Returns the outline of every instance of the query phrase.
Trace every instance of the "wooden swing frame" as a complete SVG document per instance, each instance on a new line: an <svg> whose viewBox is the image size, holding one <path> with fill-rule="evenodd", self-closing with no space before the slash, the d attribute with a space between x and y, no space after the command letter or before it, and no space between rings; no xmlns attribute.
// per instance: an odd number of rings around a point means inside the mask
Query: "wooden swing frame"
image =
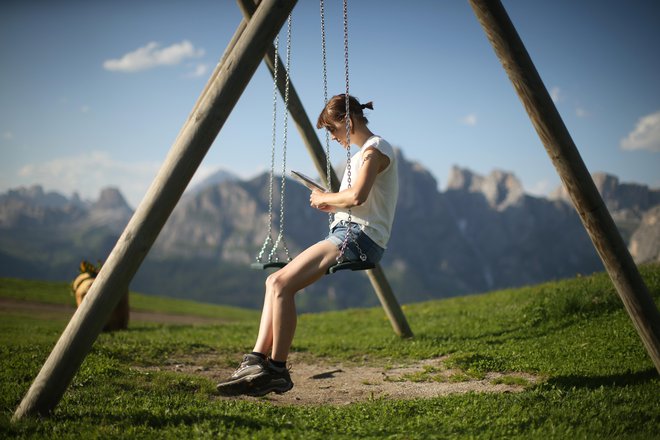
<svg viewBox="0 0 660 440"><path fill-rule="evenodd" d="M245 16L187 120L180 132L159 172L115 246L84 301L74 314L13 416L14 421L28 416L47 415L55 408L101 331L102 327L128 286L192 177L263 58L269 64L272 42L298 0L262 0L256 10L250 0L238 0ZM516 90L564 185L655 367L660 373L660 314L577 149L500 0L468 0ZM289 108L321 177L325 172L325 155L296 95L297 103ZM386 303L388 294L395 298L379 265L367 273L397 333L403 336L412 334L403 316L394 316L400 308ZM339 184L335 175L327 186L336 190Z"/></svg>

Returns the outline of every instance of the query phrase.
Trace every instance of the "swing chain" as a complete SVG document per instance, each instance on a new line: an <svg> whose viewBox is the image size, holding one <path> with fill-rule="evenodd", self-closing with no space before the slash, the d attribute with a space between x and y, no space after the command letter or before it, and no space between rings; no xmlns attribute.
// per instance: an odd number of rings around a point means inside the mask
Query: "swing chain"
<svg viewBox="0 0 660 440"><path fill-rule="evenodd" d="M273 113L272 126L271 149L270 171L269 178L269 187L268 198L269 202L268 209L268 228L266 238L256 259L257 263L263 263L263 256L269 244L273 243L272 235L273 211L273 196L274 178L275 156L276 143L277 109L277 89L279 50L279 35L276 35L274 43L274 62L273 75L274 79L273 86Z"/></svg>
<svg viewBox="0 0 660 440"><path fill-rule="evenodd" d="M343 16L344 38L345 89L345 120L347 151L347 166L346 170L347 178L347 188L351 188L351 148L350 134L351 130L350 107L349 80L349 49L348 26L348 0L343 0ZM367 261L367 257L363 252L351 230L352 218L352 212L350 208L348 211L347 225L348 229L340 248L340 252L336 260L339 264L343 258L349 239L355 244L358 250L360 261Z"/></svg>
<svg viewBox="0 0 660 440"><path fill-rule="evenodd" d="M320 0L321 37L322 53L322 64L323 84L324 108L328 102L327 66L327 53L326 44L325 21L325 17L324 0ZM329 131L325 129L325 142L326 164L326 187L330 189L332 180L331 178L332 172L330 154L330 138ZM328 221L329 227L331 227L334 215L330 212L328 214Z"/></svg>
<svg viewBox="0 0 660 440"><path fill-rule="evenodd" d="M288 129L289 100L290 78L291 46L291 39L292 19L290 14L287 21L286 63L285 84L284 109L284 123L283 132L282 155L283 159L282 164L282 173L280 197L280 224L278 236L269 255L269 261L272 261L278 246L281 242L285 253L287 262L292 261L289 252L284 236L285 214L285 197L286 175L286 161L287 151Z"/></svg>
<svg viewBox="0 0 660 440"><path fill-rule="evenodd" d="M350 136L350 105L349 82L349 57L348 34L348 0L343 0L343 14L344 36L344 53L345 75L345 123L346 131L347 153L347 166L348 188L351 188L351 164L350 157L351 159L350 149L351 145ZM350 221L350 209L349 211L349 223Z"/></svg>

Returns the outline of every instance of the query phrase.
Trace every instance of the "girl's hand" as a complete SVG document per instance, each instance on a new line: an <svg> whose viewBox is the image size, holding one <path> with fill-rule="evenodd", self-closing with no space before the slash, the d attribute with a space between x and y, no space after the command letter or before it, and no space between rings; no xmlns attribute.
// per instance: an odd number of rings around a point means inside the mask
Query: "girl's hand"
<svg viewBox="0 0 660 440"><path fill-rule="evenodd" d="M313 190L310 195L310 205L315 208L323 212L334 212L334 208L326 204L323 200L325 193L321 192L317 190Z"/></svg>

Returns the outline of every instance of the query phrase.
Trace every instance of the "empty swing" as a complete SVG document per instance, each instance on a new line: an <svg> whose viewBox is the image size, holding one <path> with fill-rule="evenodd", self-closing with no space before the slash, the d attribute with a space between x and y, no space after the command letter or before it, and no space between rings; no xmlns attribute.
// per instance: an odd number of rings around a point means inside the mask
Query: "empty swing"
<svg viewBox="0 0 660 440"><path fill-rule="evenodd" d="M255 262L250 266L254 269L283 268L291 259L288 248L284 237L285 219L286 160L287 149L289 88L290 80L289 76L291 55L290 51L291 45L291 15L289 15L287 22L286 63L285 72L284 120L282 150L282 168L280 192L280 205L279 228L277 238L273 241L272 234L273 212L273 189L275 173L275 152L277 140L276 132L277 120L277 89L279 50L279 35L275 38L274 47L275 51L273 75L273 110L271 155L269 181L268 230L264 242ZM276 252L281 242L286 257L284 261L280 260ZM267 249L272 243L272 247L268 253L267 259L263 258Z"/></svg>

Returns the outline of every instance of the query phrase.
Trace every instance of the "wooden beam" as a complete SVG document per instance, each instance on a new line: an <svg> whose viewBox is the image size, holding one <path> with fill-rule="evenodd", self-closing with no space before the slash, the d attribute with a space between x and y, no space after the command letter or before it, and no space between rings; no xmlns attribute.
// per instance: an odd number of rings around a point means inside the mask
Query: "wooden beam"
<svg viewBox="0 0 660 440"><path fill-rule="evenodd" d="M330 166L330 185L327 181L327 157L324 149L317 136L315 128L312 124L296 91L290 79L289 84L289 111L320 176L329 188L333 191L339 191L340 182L333 168ZM388 281L380 265L378 263L375 269L366 271L373 288L397 336L408 338L414 335ZM278 81L277 85L281 96L285 97L286 78L286 66L278 56ZM256 8L253 0L237 0L246 20L250 19ZM275 48L272 44L267 51L264 60L274 78Z"/></svg>
<svg viewBox="0 0 660 440"><path fill-rule="evenodd" d="M318 139L315 127L310 120L296 91L292 81L290 81L289 88L289 112L319 174L326 186L334 191L338 190L340 182L331 166L331 184L327 183L327 160L324 148ZM283 99L285 95L286 79L286 66L278 55L278 78L277 87ZM246 20L249 20L256 8L254 0L236 0ZM264 60L272 76L274 77L275 53L275 48L272 43L266 53Z"/></svg>
<svg viewBox="0 0 660 440"><path fill-rule="evenodd" d="M473 9L522 102L580 217L626 309L656 368L660 373L660 315L635 264L578 151L535 67L501 2L497 0L469 0Z"/></svg>
<svg viewBox="0 0 660 440"><path fill-rule="evenodd" d="M376 264L376 268L365 271L379 300L390 322L395 333L402 338L411 338L414 336L403 311L398 302L390 285L380 264Z"/></svg>
<svg viewBox="0 0 660 440"><path fill-rule="evenodd" d="M103 325L139 267L212 143L256 70L268 47L295 5L297 0L263 0L229 55L182 129L159 172L103 267L84 301L76 311L14 415L13 421L29 416L49 414L59 401L101 330Z"/></svg>

